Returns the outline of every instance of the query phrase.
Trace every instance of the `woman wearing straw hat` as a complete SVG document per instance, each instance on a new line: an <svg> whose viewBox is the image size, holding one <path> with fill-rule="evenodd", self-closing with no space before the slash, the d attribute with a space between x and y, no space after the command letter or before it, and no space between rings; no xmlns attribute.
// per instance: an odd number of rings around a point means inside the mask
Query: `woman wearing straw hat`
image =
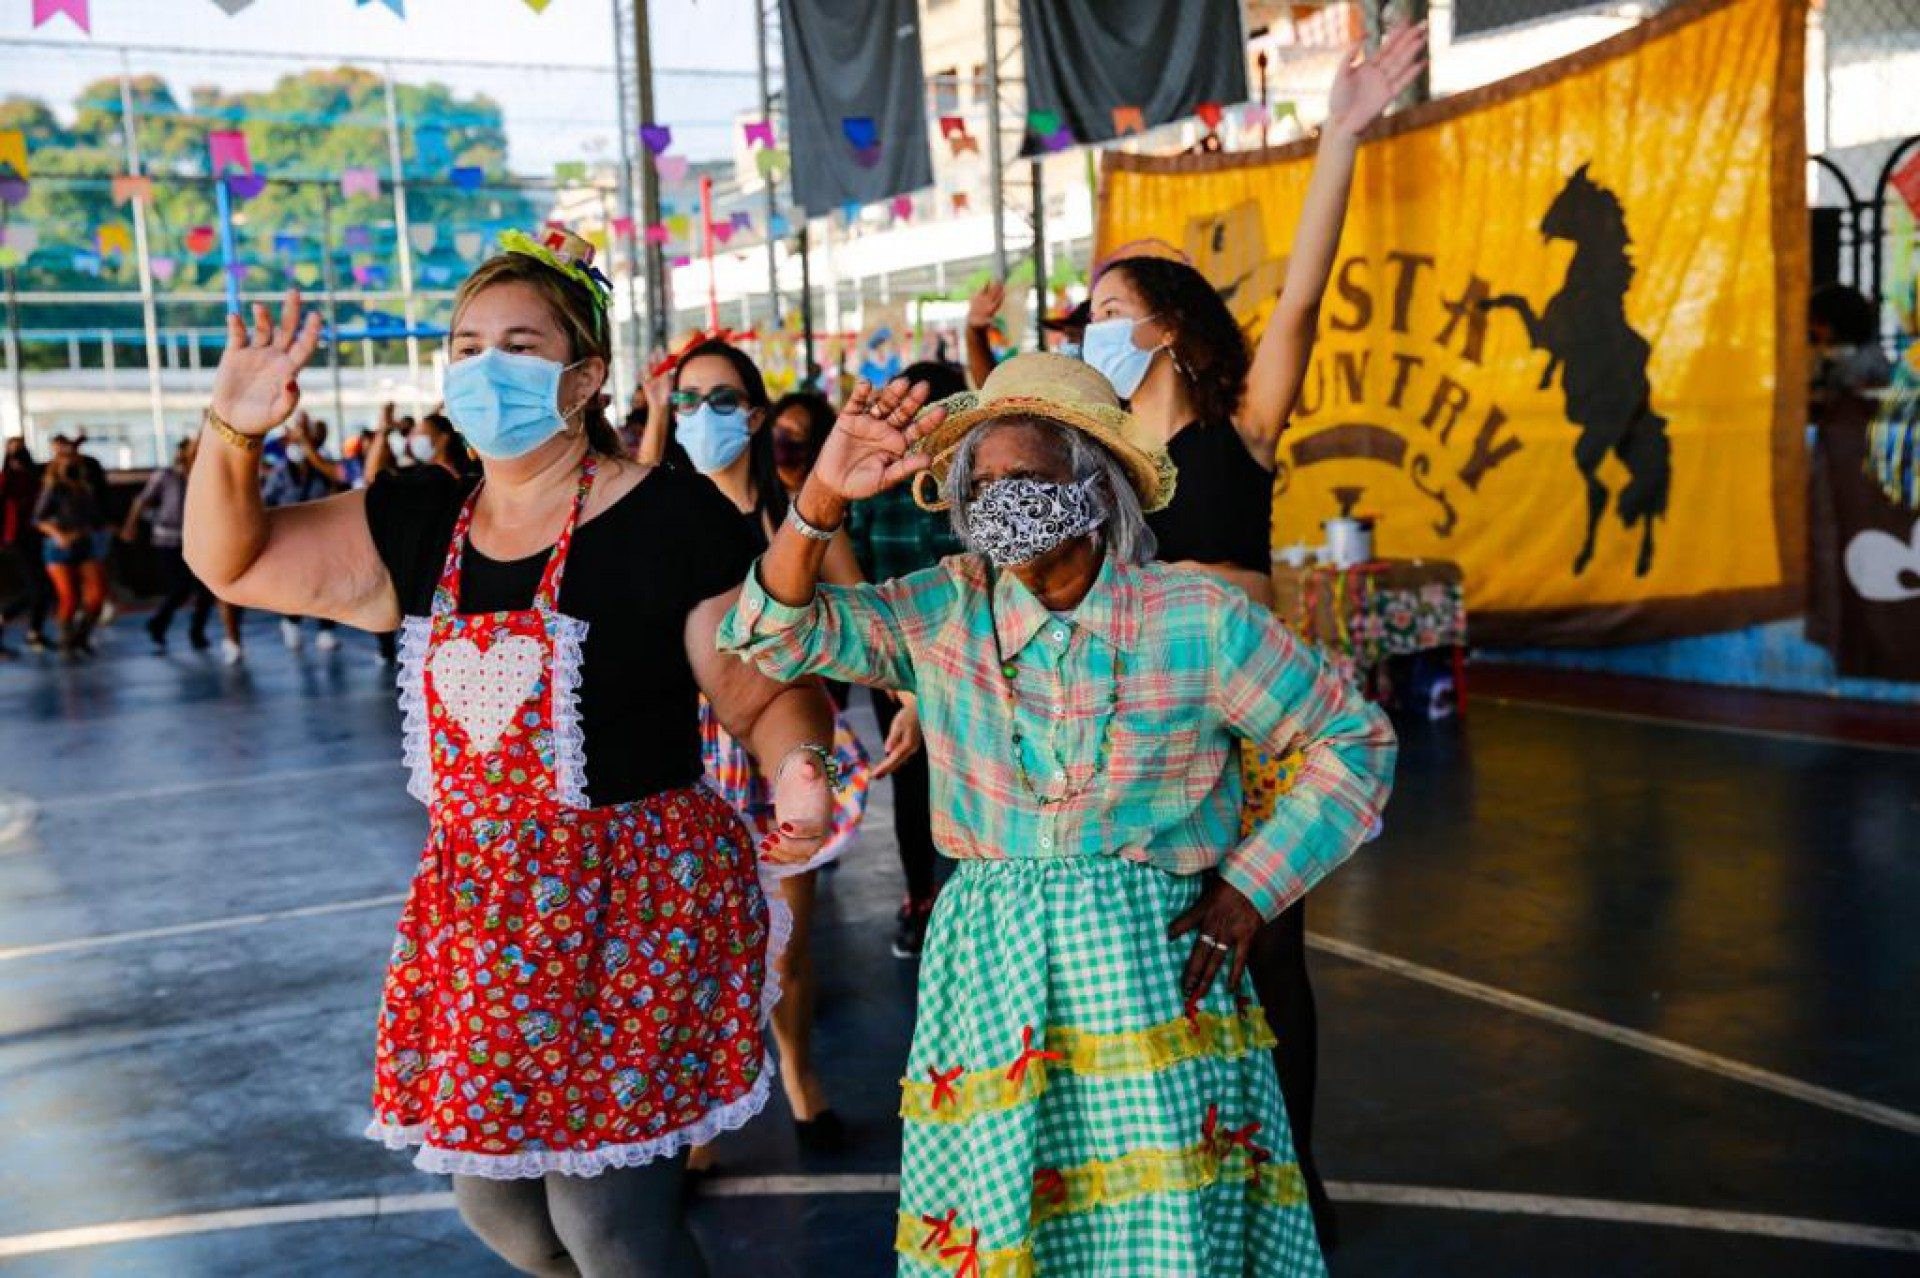
<svg viewBox="0 0 1920 1278"><path fill-rule="evenodd" d="M1270 1038L1243 971L1254 932L1352 852L1385 800L1395 744L1384 719L1248 597L1211 577L1157 566L1144 514L1169 500L1176 478L1163 448L1138 428L1103 377L1075 359L1032 353L1001 365L978 394L955 397L915 418L925 387L855 391L781 531L721 629L722 644L778 679L813 672L918 694L932 773L935 841L959 866L936 907L923 958L918 1021L903 1090L905 1150L896 1244L903 1274L1271 1275L1324 1273L1270 1059ZM882 585L818 586L824 547L852 503L910 479L946 504L971 553ZM1240 787L1230 748L1236 737L1306 757L1299 783L1263 826L1237 840Z"/></svg>
<svg viewBox="0 0 1920 1278"><path fill-rule="evenodd" d="M537 240L515 233L463 283L453 303L446 396L449 415L483 460L477 483L434 465L382 477L367 489L268 512L256 480L261 438L297 407L299 371L319 343L319 324L291 294L278 326L256 305L252 330L233 315L189 485L184 549L195 571L225 601L336 620L379 633L400 629L400 685L411 792L429 808L429 833L392 950L379 1022L370 1136L394 1148L417 1147L416 1167L451 1175L461 1216L488 1245L522 1271L543 1275L687 1275L705 1272L683 1214L686 1149L744 1123L765 1105L771 1071L760 1036L782 920L763 895L747 830L701 779L697 697L702 691L772 775L785 852L804 860L820 847L830 806L826 698L816 687L784 687L717 655L713 634L753 553L730 506L703 479L626 461L599 402L609 363L607 292L584 241L551 227Z"/></svg>

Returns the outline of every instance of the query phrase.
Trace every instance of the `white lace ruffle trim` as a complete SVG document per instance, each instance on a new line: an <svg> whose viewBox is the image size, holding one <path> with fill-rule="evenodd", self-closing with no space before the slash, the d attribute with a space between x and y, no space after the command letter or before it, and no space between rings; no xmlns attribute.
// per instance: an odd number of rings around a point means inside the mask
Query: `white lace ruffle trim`
<svg viewBox="0 0 1920 1278"><path fill-rule="evenodd" d="M423 804L430 804L432 791L432 769L430 753L430 732L425 693L425 671L431 626L431 618L414 616L403 619L398 642L398 698L403 717L403 758L409 774L407 792Z"/></svg>
<svg viewBox="0 0 1920 1278"><path fill-rule="evenodd" d="M770 1056L748 1094L710 1111L703 1118L650 1141L584 1150L533 1150L499 1156L444 1149L426 1142L427 1125L401 1126L371 1121L364 1134L394 1150L420 1146L413 1163L420 1171L500 1180L535 1178L550 1173L587 1177L612 1169L636 1167L664 1158L696 1145L709 1143L720 1135L743 1126L764 1108L775 1068Z"/></svg>
<svg viewBox="0 0 1920 1278"><path fill-rule="evenodd" d="M583 657L583 645L589 628L586 621L555 613L550 630L554 652L550 689L556 798L565 806L577 810L589 807L585 786L586 758L579 694Z"/></svg>

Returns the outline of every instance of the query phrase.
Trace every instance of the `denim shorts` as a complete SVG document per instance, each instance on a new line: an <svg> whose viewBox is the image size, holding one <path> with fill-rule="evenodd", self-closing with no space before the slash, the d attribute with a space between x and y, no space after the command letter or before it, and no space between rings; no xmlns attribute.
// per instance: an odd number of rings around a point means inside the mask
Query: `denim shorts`
<svg viewBox="0 0 1920 1278"><path fill-rule="evenodd" d="M42 557L45 564L52 566L75 566L91 561L94 557L92 553L92 536L87 536L67 547L63 547L51 538L45 538L42 543Z"/></svg>
<svg viewBox="0 0 1920 1278"><path fill-rule="evenodd" d="M115 536L111 530L98 530L90 534L91 559L103 562L110 556Z"/></svg>

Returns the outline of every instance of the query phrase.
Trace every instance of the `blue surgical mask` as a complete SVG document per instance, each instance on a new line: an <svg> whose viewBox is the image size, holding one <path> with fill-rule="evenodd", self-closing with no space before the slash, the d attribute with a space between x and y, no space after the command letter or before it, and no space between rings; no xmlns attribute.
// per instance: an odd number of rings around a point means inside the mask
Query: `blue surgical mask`
<svg viewBox="0 0 1920 1278"><path fill-rule="evenodd" d="M1131 398L1139 388L1160 348L1140 349L1133 341L1134 328L1143 321L1121 317L1096 321L1088 325L1084 332L1082 356L1085 362L1106 377L1122 400Z"/></svg>
<svg viewBox="0 0 1920 1278"><path fill-rule="evenodd" d="M1081 342L1062 342L1057 349L1059 354L1072 358L1083 358L1083 352Z"/></svg>
<svg viewBox="0 0 1920 1278"><path fill-rule="evenodd" d="M559 380L568 367L548 359L491 349L452 364L446 377L445 390L446 411L469 444L485 458L506 461L529 454L566 428L566 418L558 403Z"/></svg>
<svg viewBox="0 0 1920 1278"><path fill-rule="evenodd" d="M724 470L734 462L747 447L750 439L750 426L747 413L739 409L723 414L708 403L703 403L691 413L677 415L675 436L696 469L706 475Z"/></svg>

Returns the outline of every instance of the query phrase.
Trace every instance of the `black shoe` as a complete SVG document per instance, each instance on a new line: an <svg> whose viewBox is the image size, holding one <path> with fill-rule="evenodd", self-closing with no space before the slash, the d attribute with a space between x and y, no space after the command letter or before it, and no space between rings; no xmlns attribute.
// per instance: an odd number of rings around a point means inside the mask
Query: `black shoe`
<svg viewBox="0 0 1920 1278"><path fill-rule="evenodd" d="M158 655L164 655L168 648L166 627L157 624L157 619L151 619L146 623L145 628L150 638L154 653Z"/></svg>
<svg viewBox="0 0 1920 1278"><path fill-rule="evenodd" d="M812 1120L796 1120L794 1124L799 1145L803 1152L814 1154L836 1154L844 1151L847 1145L847 1131L843 1122L832 1109L821 1110Z"/></svg>
<svg viewBox="0 0 1920 1278"><path fill-rule="evenodd" d="M203 630L190 630L188 636L190 645L195 652L206 652L211 646L209 638Z"/></svg>
<svg viewBox="0 0 1920 1278"><path fill-rule="evenodd" d="M918 901L908 899L901 907L896 917L897 923L891 946L894 957L903 960L917 960L921 954L933 904L932 900Z"/></svg>

